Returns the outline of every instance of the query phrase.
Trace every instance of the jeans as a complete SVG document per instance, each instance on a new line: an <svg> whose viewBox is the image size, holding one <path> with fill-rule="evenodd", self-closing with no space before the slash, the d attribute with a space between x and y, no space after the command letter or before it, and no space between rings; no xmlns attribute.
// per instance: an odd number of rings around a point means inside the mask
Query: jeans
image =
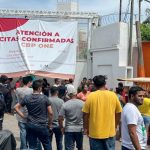
<svg viewBox="0 0 150 150"><path fill-rule="evenodd" d="M56 142L57 150L62 150L63 148L62 144L63 136L61 131L59 127L57 127L53 128L50 132L50 140L52 143L53 132L55 135Z"/></svg>
<svg viewBox="0 0 150 150"><path fill-rule="evenodd" d="M82 132L65 132L65 150L74 150L75 145L74 147L74 145L76 141L76 146L78 150L82 150L83 146L83 136Z"/></svg>
<svg viewBox="0 0 150 150"><path fill-rule="evenodd" d="M90 143L90 150L115 150L115 138L113 137L109 137L111 138L103 139L95 139L91 138L89 139Z"/></svg>
<svg viewBox="0 0 150 150"><path fill-rule="evenodd" d="M44 148L44 150L52 150L51 145L49 134L49 130L48 130L47 126L38 125L31 123L27 123L27 129L29 140L29 148L32 149L36 149L37 145L37 139L39 139L42 144Z"/></svg>
<svg viewBox="0 0 150 150"><path fill-rule="evenodd" d="M18 122L18 125L20 129L20 150L25 149L27 149L28 148L27 143L27 134L26 127L26 123L20 122Z"/></svg>

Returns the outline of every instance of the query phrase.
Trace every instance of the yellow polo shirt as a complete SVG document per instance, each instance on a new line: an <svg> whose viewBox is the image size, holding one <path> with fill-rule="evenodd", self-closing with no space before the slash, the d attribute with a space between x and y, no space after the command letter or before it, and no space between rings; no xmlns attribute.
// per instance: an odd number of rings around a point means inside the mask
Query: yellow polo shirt
<svg viewBox="0 0 150 150"><path fill-rule="evenodd" d="M103 139L115 136L116 133L115 128L115 113L120 113L122 110L119 100L115 93L107 90L100 90L93 92L88 96L86 101L83 107L82 111L89 114L89 135L92 139L93 138Z"/></svg>
<svg viewBox="0 0 150 150"><path fill-rule="evenodd" d="M140 106L138 108L142 115L144 115L150 117L150 98L144 98L143 104Z"/></svg>

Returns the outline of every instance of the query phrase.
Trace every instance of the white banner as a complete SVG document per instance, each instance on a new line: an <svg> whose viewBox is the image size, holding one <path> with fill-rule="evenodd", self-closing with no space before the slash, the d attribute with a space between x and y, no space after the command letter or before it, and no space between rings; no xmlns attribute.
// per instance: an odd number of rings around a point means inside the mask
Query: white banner
<svg viewBox="0 0 150 150"><path fill-rule="evenodd" d="M0 21L0 74L5 74L12 77L16 77L30 73L41 76L50 77L69 78L73 78L75 73L76 59L77 37L77 22L49 22L38 20L16 19L12 19L2 18Z"/></svg>

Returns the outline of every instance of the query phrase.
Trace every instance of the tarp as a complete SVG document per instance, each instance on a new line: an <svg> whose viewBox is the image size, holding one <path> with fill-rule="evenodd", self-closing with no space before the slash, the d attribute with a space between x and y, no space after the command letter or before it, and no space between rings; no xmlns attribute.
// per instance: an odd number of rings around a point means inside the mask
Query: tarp
<svg viewBox="0 0 150 150"><path fill-rule="evenodd" d="M0 150L16 150L16 143L14 135L12 134L13 133L8 130L3 130L1 131L0 132Z"/></svg>
<svg viewBox="0 0 150 150"><path fill-rule="evenodd" d="M136 82L149 83L150 83L150 78L142 77L138 78L134 78L120 79L116 79L120 81L125 81Z"/></svg>
<svg viewBox="0 0 150 150"><path fill-rule="evenodd" d="M141 78L134 78L120 79L116 79L119 81L124 81L133 82L137 85L141 86L142 87L146 90L150 91L150 78L146 77L148 78L144 77L139 77Z"/></svg>
<svg viewBox="0 0 150 150"><path fill-rule="evenodd" d="M56 77L61 78L73 78L75 74L76 60L77 38L77 21L67 22L60 21L58 22L50 22L38 20L19 19L5 18L0 18L0 74L5 74L10 77L16 77L23 76L27 74L32 74L36 75L41 76L56 78Z"/></svg>

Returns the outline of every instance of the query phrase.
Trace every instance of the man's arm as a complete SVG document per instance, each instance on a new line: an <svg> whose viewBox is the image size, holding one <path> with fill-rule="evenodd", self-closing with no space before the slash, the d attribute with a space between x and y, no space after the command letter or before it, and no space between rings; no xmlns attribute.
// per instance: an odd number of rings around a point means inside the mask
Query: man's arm
<svg viewBox="0 0 150 150"><path fill-rule="evenodd" d="M50 128L52 125L53 113L51 106L49 105L47 108L48 114L49 124L48 122Z"/></svg>
<svg viewBox="0 0 150 150"><path fill-rule="evenodd" d="M89 135L89 114L88 113L84 113L83 111L83 122L84 134Z"/></svg>
<svg viewBox="0 0 150 150"><path fill-rule="evenodd" d="M138 137L136 131L136 125L133 124L129 124L128 127L129 134L133 145L136 150L141 150L141 148Z"/></svg>
<svg viewBox="0 0 150 150"><path fill-rule="evenodd" d="M59 116L58 120L60 129L61 129L61 132L64 133L64 129L63 125L64 117L63 116Z"/></svg>
<svg viewBox="0 0 150 150"><path fill-rule="evenodd" d="M121 113L116 113L115 116L115 127L117 130L117 127L119 124L121 116Z"/></svg>
<svg viewBox="0 0 150 150"><path fill-rule="evenodd" d="M14 108L15 108L15 110L18 114L19 115L23 118L26 118L26 116L19 110L23 107L18 103L17 103Z"/></svg>

